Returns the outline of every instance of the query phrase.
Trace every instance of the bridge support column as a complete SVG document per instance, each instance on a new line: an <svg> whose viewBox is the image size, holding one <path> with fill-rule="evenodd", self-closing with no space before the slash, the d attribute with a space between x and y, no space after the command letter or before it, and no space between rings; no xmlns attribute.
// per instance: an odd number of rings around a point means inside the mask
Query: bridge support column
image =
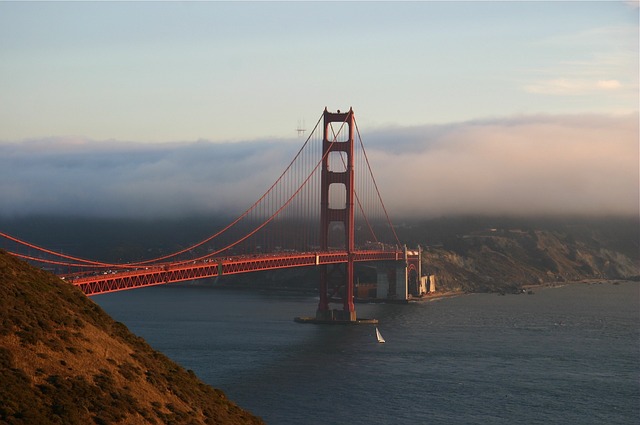
<svg viewBox="0 0 640 425"><path fill-rule="evenodd" d="M376 298L383 299L404 300L408 300L408 290L407 267L406 261L396 261L398 262L386 263L381 263L376 266L377 276L377 283Z"/></svg>
<svg viewBox="0 0 640 425"><path fill-rule="evenodd" d="M421 265L422 248L419 245L417 250L408 250L405 245L403 259L399 261L380 263L376 266L377 278L377 285L376 298L383 299L408 300L410 296L420 296L419 290L422 270Z"/></svg>
<svg viewBox="0 0 640 425"><path fill-rule="evenodd" d="M324 123L323 138L323 152L321 173L320 250L325 251L343 244L349 258L342 272L336 272L336 268L329 270L327 265L321 265L319 291L320 299L316 315L317 320L356 321L356 314L353 300L354 292L354 284L353 280L354 268L353 256L354 246L354 141L355 123L352 109L345 113L331 113L325 108L323 119ZM344 230L343 236L338 238L330 230L331 223L338 223ZM329 309L329 302L342 302L342 311ZM330 190L333 197L345 200L343 205L334 205L335 200L330 198ZM336 123L337 129L333 128L332 123Z"/></svg>

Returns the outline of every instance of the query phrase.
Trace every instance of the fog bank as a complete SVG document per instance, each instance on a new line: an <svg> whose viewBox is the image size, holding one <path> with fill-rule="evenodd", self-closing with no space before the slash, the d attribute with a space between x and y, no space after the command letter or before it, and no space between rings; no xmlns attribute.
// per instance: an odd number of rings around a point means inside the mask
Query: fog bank
<svg viewBox="0 0 640 425"><path fill-rule="evenodd" d="M638 115L611 116L595 115L518 116L439 125L370 129L360 128L365 147L383 198L392 217L430 217L451 214L579 214L591 215L612 214L637 215L639 202L638 149ZM205 141L156 144L119 141L98 141L80 137L53 137L48 139L0 142L0 215L7 217L35 214L76 215L102 217L170 217L241 212L263 194L288 164L303 143L303 139L217 143Z"/></svg>

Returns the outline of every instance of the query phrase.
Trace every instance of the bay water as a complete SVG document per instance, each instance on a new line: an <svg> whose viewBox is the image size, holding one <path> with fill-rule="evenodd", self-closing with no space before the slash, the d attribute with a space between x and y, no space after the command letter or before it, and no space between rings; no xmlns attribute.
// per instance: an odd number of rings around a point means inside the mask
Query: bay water
<svg viewBox="0 0 640 425"><path fill-rule="evenodd" d="M112 316L183 367L194 371L203 381L224 391L230 399L273 425L328 424L640 424L640 284L631 282L569 285L536 289L529 295L474 294L406 305L390 304L356 304L358 317L376 318L387 344L378 344L372 325L318 325L294 323L294 316L314 316L318 297L283 293L220 289L211 280L188 284L168 285L94 296L94 300Z"/></svg>

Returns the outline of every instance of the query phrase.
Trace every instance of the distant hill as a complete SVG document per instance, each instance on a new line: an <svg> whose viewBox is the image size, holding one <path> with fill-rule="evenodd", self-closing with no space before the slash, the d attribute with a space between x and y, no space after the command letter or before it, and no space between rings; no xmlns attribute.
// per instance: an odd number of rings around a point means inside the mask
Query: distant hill
<svg viewBox="0 0 640 425"><path fill-rule="evenodd" d="M0 250L0 423L17 424L201 424L263 424L262 420L245 411L227 399L223 392L202 383L192 371L185 370L162 354L154 350L142 339L134 335L122 324L114 321L100 307L71 285L46 272L38 270Z"/></svg>
<svg viewBox="0 0 640 425"><path fill-rule="evenodd" d="M587 219L583 218L547 220L476 218L444 219L409 225L397 231L419 240L425 248L423 256L423 271L435 275L440 289L454 291L481 292L517 292L527 285L537 285L546 283L592 279L621 279L636 280L640 279L639 219Z"/></svg>

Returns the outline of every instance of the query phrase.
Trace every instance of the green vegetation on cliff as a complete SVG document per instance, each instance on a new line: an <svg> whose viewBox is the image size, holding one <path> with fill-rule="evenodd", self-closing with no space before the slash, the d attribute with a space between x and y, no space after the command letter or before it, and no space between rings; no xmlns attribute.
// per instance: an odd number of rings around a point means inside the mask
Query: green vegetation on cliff
<svg viewBox="0 0 640 425"><path fill-rule="evenodd" d="M97 305L73 286L44 271L38 270L0 250L0 423L17 424L262 424L261 420L229 401L223 393L201 382L192 371L185 370L162 354L152 349L145 341L129 332L123 324L116 322Z"/></svg>

